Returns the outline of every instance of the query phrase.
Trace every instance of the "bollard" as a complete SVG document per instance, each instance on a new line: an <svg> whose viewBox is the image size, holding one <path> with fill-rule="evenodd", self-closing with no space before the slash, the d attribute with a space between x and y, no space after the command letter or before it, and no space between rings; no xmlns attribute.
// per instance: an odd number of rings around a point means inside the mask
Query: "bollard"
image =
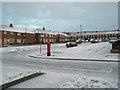
<svg viewBox="0 0 120 90"><path fill-rule="evenodd" d="M50 43L47 43L47 56L51 56L50 47Z"/></svg>

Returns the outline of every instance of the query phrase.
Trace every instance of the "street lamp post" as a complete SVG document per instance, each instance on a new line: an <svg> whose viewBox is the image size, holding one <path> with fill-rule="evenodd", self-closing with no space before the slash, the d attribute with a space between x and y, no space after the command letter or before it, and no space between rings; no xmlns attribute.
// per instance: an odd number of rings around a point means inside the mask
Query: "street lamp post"
<svg viewBox="0 0 120 90"><path fill-rule="evenodd" d="M114 36L113 36L115 39L115 25L113 25L114 31Z"/></svg>
<svg viewBox="0 0 120 90"><path fill-rule="evenodd" d="M82 40L82 25L80 25L80 34Z"/></svg>

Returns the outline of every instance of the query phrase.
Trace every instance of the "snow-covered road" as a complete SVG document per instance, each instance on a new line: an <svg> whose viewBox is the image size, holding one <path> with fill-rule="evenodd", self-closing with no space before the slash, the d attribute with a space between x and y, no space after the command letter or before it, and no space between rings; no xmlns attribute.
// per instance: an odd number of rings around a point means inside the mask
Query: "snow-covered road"
<svg viewBox="0 0 120 90"><path fill-rule="evenodd" d="M34 48L36 49L32 49L23 51L22 50L18 52L9 53L5 52L2 54L2 65L3 75L9 71L9 72L13 70L13 71L16 70L20 72L22 68L23 71L28 70L37 70L45 72L46 74L42 76L37 77L22 83L17 85L13 86L13 88L19 88L17 87L25 88L23 87L30 88L28 87L32 88L30 85L34 86L33 88L51 88L54 86L56 89L64 83L69 81L77 75L82 75L86 77L96 77L96 79L99 78L105 78L118 79L118 62L107 62L85 61L79 61L59 60L45 59L35 58L31 58L26 55L33 52L38 52L39 50L39 48ZM57 47L53 47L53 49L66 48L63 46L55 46ZM42 48L42 51L46 50L46 48ZM13 73L12 71L11 73ZM36 81L37 80L39 81Z"/></svg>

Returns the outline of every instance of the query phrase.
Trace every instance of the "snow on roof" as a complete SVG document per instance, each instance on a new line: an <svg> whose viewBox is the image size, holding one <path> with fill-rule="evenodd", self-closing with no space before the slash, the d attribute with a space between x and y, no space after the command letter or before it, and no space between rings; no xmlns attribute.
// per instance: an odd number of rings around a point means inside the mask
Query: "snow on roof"
<svg viewBox="0 0 120 90"><path fill-rule="evenodd" d="M120 33L120 31L101 31L95 32L96 31L92 32L82 32L82 35L100 35L111 34L116 34ZM71 34L71 36L77 36L75 35L80 36L81 34L80 33L78 34Z"/></svg>
<svg viewBox="0 0 120 90"><path fill-rule="evenodd" d="M35 30L32 32L37 33L41 33L54 35L58 35L59 33L59 35L70 36L68 35L57 31L45 30L39 28Z"/></svg>
<svg viewBox="0 0 120 90"><path fill-rule="evenodd" d="M35 30L32 32L37 33L42 33L47 34L56 35L56 34L49 30L44 30L39 28Z"/></svg>
<svg viewBox="0 0 120 90"><path fill-rule="evenodd" d="M27 30L25 29L27 28L23 28L13 27L12 29L12 27L0 25L0 31L8 31L13 32L26 33L30 33L34 34L34 32Z"/></svg>

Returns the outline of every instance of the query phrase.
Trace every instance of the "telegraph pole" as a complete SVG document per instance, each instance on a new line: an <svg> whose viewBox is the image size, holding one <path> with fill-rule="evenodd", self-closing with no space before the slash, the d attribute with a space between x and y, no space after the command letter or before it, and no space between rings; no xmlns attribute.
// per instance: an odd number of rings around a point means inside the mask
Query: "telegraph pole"
<svg viewBox="0 0 120 90"><path fill-rule="evenodd" d="M115 29L115 25L113 25L114 31Z"/></svg>

